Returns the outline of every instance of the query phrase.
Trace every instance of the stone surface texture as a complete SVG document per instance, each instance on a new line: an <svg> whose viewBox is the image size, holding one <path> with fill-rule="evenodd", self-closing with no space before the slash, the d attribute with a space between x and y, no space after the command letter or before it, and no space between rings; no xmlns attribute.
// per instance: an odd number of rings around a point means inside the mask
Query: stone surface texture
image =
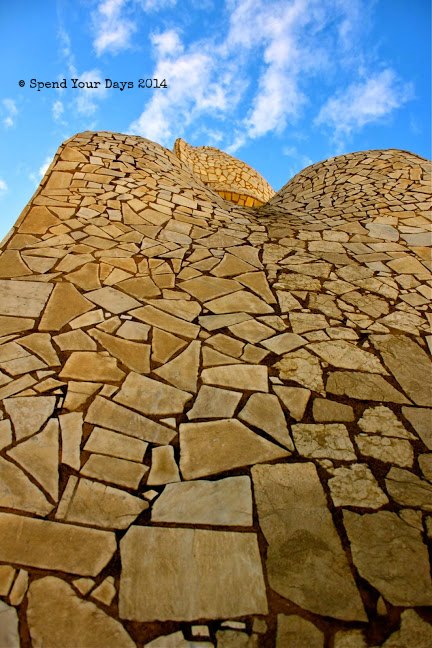
<svg viewBox="0 0 432 648"><path fill-rule="evenodd" d="M0 643L2 647L129 648L276 648L429 648L432 644L430 554L432 534L431 271L431 163L414 154L393 149L359 152L336 157L305 168L276 193L250 166L212 147L195 147L177 139L173 152L147 139L109 132L82 132L61 145L35 194L0 247Z"/></svg>

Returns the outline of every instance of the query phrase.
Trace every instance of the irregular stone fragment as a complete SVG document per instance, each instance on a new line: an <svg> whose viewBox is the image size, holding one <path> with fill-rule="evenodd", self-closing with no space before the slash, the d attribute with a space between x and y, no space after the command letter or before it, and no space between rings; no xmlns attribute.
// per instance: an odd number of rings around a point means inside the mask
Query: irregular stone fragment
<svg viewBox="0 0 432 648"><path fill-rule="evenodd" d="M0 457L0 506L13 509L34 513L42 516L46 515L53 509L53 505L49 502L41 490L35 486L21 470L14 464Z"/></svg>
<svg viewBox="0 0 432 648"><path fill-rule="evenodd" d="M307 313L291 313L289 317L293 333L297 334L301 334L310 331L320 329L325 329L327 326L327 322L326 318L322 315Z"/></svg>
<svg viewBox="0 0 432 648"><path fill-rule="evenodd" d="M391 634L389 638L382 644L382 648L429 648L432 644L432 626L423 620L414 610L409 609L402 611L401 616L400 629Z"/></svg>
<svg viewBox="0 0 432 648"><path fill-rule="evenodd" d="M187 391L196 392L197 388L197 381L200 357L200 353L201 343L197 341L192 341L185 350L169 362L153 372L171 384L180 389Z"/></svg>
<svg viewBox="0 0 432 648"><path fill-rule="evenodd" d="M47 333L34 333L21 338L20 339L20 345L30 350L40 357L49 367L57 366L61 364L59 359L51 343L51 336Z"/></svg>
<svg viewBox="0 0 432 648"><path fill-rule="evenodd" d="M115 396L114 400L122 404L133 408L145 414L156 415L165 415L183 412L185 405L191 398L191 394L187 392L135 373L130 372L125 380L119 393Z"/></svg>
<svg viewBox="0 0 432 648"><path fill-rule="evenodd" d="M432 363L423 349L411 339L406 336L382 335L375 335L370 337L374 346L381 354L385 363L405 392L417 405L430 406L432 399Z"/></svg>
<svg viewBox="0 0 432 648"><path fill-rule="evenodd" d="M402 407L402 413L411 424L421 439L428 449L432 450L432 409L409 407Z"/></svg>
<svg viewBox="0 0 432 648"><path fill-rule="evenodd" d="M277 614L277 625L276 648L324 648L324 635L314 624L297 615L292 615L288 616L284 614Z"/></svg>
<svg viewBox="0 0 432 648"><path fill-rule="evenodd" d="M250 396L245 406L238 415L240 419L253 426L261 429L282 445L290 450L294 450L294 446L290 436L284 414L277 397L270 394L255 393Z"/></svg>
<svg viewBox="0 0 432 648"><path fill-rule="evenodd" d="M268 543L267 558L267 572L270 585L276 592L300 606L317 614L344 620L367 620L366 615L338 535L327 507L327 502L314 465L310 463L253 466L252 473L260 525Z"/></svg>
<svg viewBox="0 0 432 648"><path fill-rule="evenodd" d="M59 451L59 426L57 420L52 419L48 422L43 431L18 444L9 450L7 454L19 464L24 467L26 471L36 479L36 480L56 502L58 498L58 483L59 475L58 471Z"/></svg>
<svg viewBox="0 0 432 648"><path fill-rule="evenodd" d="M131 528L120 542L122 567L120 585L119 618L142 621L167 620L190 621L201 618L212 619L267 613L267 603L260 556L255 534L220 531L135 526Z"/></svg>
<svg viewBox="0 0 432 648"><path fill-rule="evenodd" d="M129 340L134 340L142 342L148 340L148 335L150 331L150 327L144 324L136 322L130 321L125 321L116 332L116 335Z"/></svg>
<svg viewBox="0 0 432 648"><path fill-rule="evenodd" d="M262 345L274 353L280 355L287 353L300 347L307 343L307 340L299 335L292 333L283 333L273 337L263 342Z"/></svg>
<svg viewBox="0 0 432 648"><path fill-rule="evenodd" d="M384 462L393 463L400 466L411 467L413 463L413 449L409 441L387 437L381 437L377 435L371 436L364 434L360 434L355 437L356 444L363 455L376 458Z"/></svg>
<svg viewBox="0 0 432 648"><path fill-rule="evenodd" d="M387 374L387 372L376 357L372 354L359 348L355 345L345 340L336 340L329 342L325 341L309 344L307 348L311 350L324 360L333 366L345 369L350 369L372 373Z"/></svg>
<svg viewBox="0 0 432 648"><path fill-rule="evenodd" d="M421 470L425 478L432 482L432 453L425 454L427 453L418 456L418 462Z"/></svg>
<svg viewBox="0 0 432 648"><path fill-rule="evenodd" d="M6 399L3 402L4 406L12 421L17 441L23 439L33 434L39 430L53 413L56 401L55 396L40 397L18 397Z"/></svg>
<svg viewBox="0 0 432 648"><path fill-rule="evenodd" d="M227 419L205 423L188 423L180 425L180 468L184 479L193 479L260 462L288 456L289 452L271 443L254 433L237 419Z"/></svg>
<svg viewBox="0 0 432 648"><path fill-rule="evenodd" d="M390 496L400 505L418 508L428 511L432 511L432 485L425 480L421 479L410 471L397 468L391 468L387 474L386 479L386 487Z"/></svg>
<svg viewBox="0 0 432 648"><path fill-rule="evenodd" d="M58 416L61 429L62 448L61 453L61 462L72 467L76 470L79 470L80 466L80 446L82 437L83 415L81 412L72 412Z"/></svg>
<svg viewBox="0 0 432 648"><path fill-rule="evenodd" d="M279 370L279 375L282 380L291 380L300 384L309 389L320 393L324 393L324 386L322 378L322 371L319 359L303 349L291 353L285 354L280 361L273 366Z"/></svg>
<svg viewBox="0 0 432 648"><path fill-rule="evenodd" d="M120 339L116 336L108 334L98 330L93 330L89 333L96 340L113 356L119 360L120 362L133 371L140 373L149 373L150 369L150 345L140 343L127 340Z"/></svg>
<svg viewBox="0 0 432 648"><path fill-rule="evenodd" d="M52 648L75 646L84 646L94 648L135 648L135 643L120 623L100 610L95 604L77 597L69 584L59 578L48 576L33 582L30 586L28 598L27 619L33 646L37 647Z"/></svg>
<svg viewBox="0 0 432 648"><path fill-rule="evenodd" d="M13 606L17 606L21 604L27 591L29 579L28 573L25 569L20 569L14 583L11 591L9 595L9 601Z"/></svg>
<svg viewBox="0 0 432 648"><path fill-rule="evenodd" d="M51 213L47 207L43 206L33 206L27 214L23 222L20 224L19 231L23 233L38 234L44 234L47 232L48 228L56 225L60 223L59 219Z"/></svg>
<svg viewBox="0 0 432 648"><path fill-rule="evenodd" d="M336 632L334 636L334 648L368 648L366 642L364 634L362 630L341 630Z"/></svg>
<svg viewBox="0 0 432 648"><path fill-rule="evenodd" d="M149 445L140 439L134 438L106 429L95 427L91 433L83 449L88 452L92 452L100 454L104 454L137 462L142 462L147 448Z"/></svg>
<svg viewBox="0 0 432 648"><path fill-rule="evenodd" d="M12 444L12 429L11 424L9 420L0 421L0 450Z"/></svg>
<svg viewBox="0 0 432 648"><path fill-rule="evenodd" d="M99 601L108 606L110 605L114 598L116 594L116 590L113 577L107 577L100 585L93 590L91 597Z"/></svg>
<svg viewBox="0 0 432 648"><path fill-rule="evenodd" d="M0 596L7 596L9 592L15 577L15 570L12 566L6 565L0 565Z"/></svg>
<svg viewBox="0 0 432 648"><path fill-rule="evenodd" d="M2 601L0 601L0 646L4 646L4 648L20 648L21 644L20 641L18 623L18 615L16 610Z"/></svg>
<svg viewBox="0 0 432 648"><path fill-rule="evenodd" d="M232 630L224 630L216 631L217 648L258 648L257 635L252 635L250 636L243 632Z"/></svg>
<svg viewBox="0 0 432 648"><path fill-rule="evenodd" d="M250 479L246 476L237 476L215 481L199 480L167 485L152 507L152 521L186 524L199 524L229 526L251 526L253 522L252 517L252 497Z"/></svg>
<svg viewBox="0 0 432 648"><path fill-rule="evenodd" d="M366 409L363 414L362 418L357 422L362 431L368 434L379 434L385 436L409 439L415 439L415 436L408 432L397 418L395 414L387 407L379 405L375 407Z"/></svg>
<svg viewBox="0 0 432 648"><path fill-rule="evenodd" d="M91 454L89 458L81 469L81 473L87 476L106 482L114 483L128 488L137 489L140 482L147 469L142 464L118 458L95 454Z"/></svg>
<svg viewBox="0 0 432 648"><path fill-rule="evenodd" d="M203 385L199 391L192 408L187 413L187 419L192 420L202 418L229 418L233 417L236 408L241 398L242 394L225 389Z"/></svg>
<svg viewBox="0 0 432 648"><path fill-rule="evenodd" d="M147 485L159 485L180 481L180 477L177 464L174 457L174 450L173 446L168 445L153 448L152 451L151 469L147 481Z"/></svg>
<svg viewBox="0 0 432 648"><path fill-rule="evenodd" d="M292 426L292 432L296 448L300 455L312 458L328 458L342 460L355 460L356 456L345 425L336 423L334 424L329 423L327 424L296 424Z"/></svg>
<svg viewBox="0 0 432 648"><path fill-rule="evenodd" d="M149 325L156 327L175 334L183 336L189 339L196 339L200 329L196 324L189 323L182 319L169 314L149 305L130 311L131 315L144 322Z"/></svg>
<svg viewBox="0 0 432 648"><path fill-rule="evenodd" d="M6 316L0 315L0 336L4 336L15 333L19 332L26 331L33 329L34 325L34 320L25 318Z"/></svg>
<svg viewBox="0 0 432 648"><path fill-rule="evenodd" d="M100 397L96 397L89 409L85 418L87 422L95 424L101 427L112 429L132 437L159 444L166 444L171 442L175 436L175 431L153 421L129 409L111 401Z"/></svg>
<svg viewBox="0 0 432 648"><path fill-rule="evenodd" d="M39 325L39 330L44 331L49 331L51 330L58 331L63 328L66 324L75 318L93 309L93 304L86 299L71 283L56 283Z"/></svg>
<svg viewBox="0 0 432 648"><path fill-rule="evenodd" d="M0 547L0 561L8 563L13 563L40 569L55 570L86 576L96 576L106 565L111 558L116 549L115 535L111 532L86 528L77 526L5 513L0 513L0 528L2 540Z"/></svg>
<svg viewBox="0 0 432 648"><path fill-rule="evenodd" d="M311 393L310 390L304 389L303 388L289 387L274 385L273 389L288 410L291 417L297 420L302 420Z"/></svg>
<svg viewBox="0 0 432 648"><path fill-rule="evenodd" d="M388 498L379 486L372 473L366 464L354 464L350 466L337 468L333 471L333 476L328 483L330 490L332 499L335 506L352 506L366 508L377 509L389 502Z"/></svg>
<svg viewBox="0 0 432 648"><path fill-rule="evenodd" d="M50 295L53 288L53 284L29 281L0 280L0 314L27 317L39 317Z"/></svg>
<svg viewBox="0 0 432 648"><path fill-rule="evenodd" d="M72 482L73 492L63 494L69 499L63 515L62 502L60 502L59 509L60 514L55 515L57 519L85 524L94 527L117 529L124 529L134 522L137 516L150 505L144 500L131 495L123 490L82 478L74 484Z"/></svg>
<svg viewBox="0 0 432 648"><path fill-rule="evenodd" d="M118 290L109 286L105 286L105 287L92 291L86 293L86 298L99 306L112 313L118 314L140 306L140 302Z"/></svg>
<svg viewBox="0 0 432 648"><path fill-rule="evenodd" d="M165 363L179 350L185 347L187 342L167 332L155 327L153 328L152 347L152 362Z"/></svg>
<svg viewBox="0 0 432 648"><path fill-rule="evenodd" d="M351 549L354 563L361 576L380 592L384 598L394 605L411 607L421 605L430 605L432 601L432 586L427 549L422 540L421 533L401 520L395 513L384 511L369 514L359 515L350 511L344 511L344 523L351 545Z"/></svg>
<svg viewBox="0 0 432 648"><path fill-rule="evenodd" d="M346 422L351 422L355 420L353 409L351 406L322 398L315 398L313 402L313 416L316 421L321 422L331 422L335 421Z"/></svg>
<svg viewBox="0 0 432 648"><path fill-rule="evenodd" d="M58 377L77 380L106 381L119 381L125 376L124 372L118 368L116 360L112 357L108 357L99 352L72 352Z"/></svg>
<svg viewBox="0 0 432 648"><path fill-rule="evenodd" d="M268 374L267 367L256 365L227 365L205 369L201 372L201 378L204 384L217 385L224 387L242 390L245 389L264 392L268 392Z"/></svg>
<svg viewBox="0 0 432 648"><path fill-rule="evenodd" d="M240 312L259 314L273 313L273 309L270 305L255 295L245 290L241 290L231 294L206 302L205 305L210 311L216 314L233 313Z"/></svg>
<svg viewBox="0 0 432 648"><path fill-rule="evenodd" d="M404 395L391 386L383 377L379 375L360 372L338 371L334 371L329 376L326 386L326 390L331 393L360 400L367 400L389 402L406 404L409 402Z"/></svg>

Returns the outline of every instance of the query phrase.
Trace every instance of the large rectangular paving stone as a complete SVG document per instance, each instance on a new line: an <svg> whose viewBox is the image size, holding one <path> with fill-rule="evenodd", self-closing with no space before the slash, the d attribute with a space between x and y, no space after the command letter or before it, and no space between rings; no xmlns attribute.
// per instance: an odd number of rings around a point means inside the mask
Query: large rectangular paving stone
<svg viewBox="0 0 432 648"><path fill-rule="evenodd" d="M260 556L256 534L205 530L135 526L130 529L120 543L122 568L120 587L119 614L121 618L139 621L170 620L191 621L195 619L231 618L251 614L267 614L268 609Z"/></svg>
<svg viewBox="0 0 432 648"><path fill-rule="evenodd" d="M30 281L26 281L0 280L0 314L27 317L38 317L44 307L53 288L53 284Z"/></svg>

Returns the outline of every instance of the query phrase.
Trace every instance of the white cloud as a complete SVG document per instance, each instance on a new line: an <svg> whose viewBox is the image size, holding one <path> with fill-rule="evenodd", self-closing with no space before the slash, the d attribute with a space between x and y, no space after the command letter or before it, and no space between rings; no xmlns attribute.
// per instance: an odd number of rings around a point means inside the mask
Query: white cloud
<svg viewBox="0 0 432 648"><path fill-rule="evenodd" d="M282 148L282 152L289 160L289 166L286 171L287 178L291 178L298 173L307 167L313 164L313 160L306 155L298 151L297 147L293 146L286 146Z"/></svg>
<svg viewBox="0 0 432 648"><path fill-rule="evenodd" d="M95 37L93 45L98 56L106 52L116 53L123 49L129 47L131 37L137 28L134 22L123 14L127 4L127 0L102 0L93 15L93 24L95 31Z"/></svg>
<svg viewBox="0 0 432 648"><path fill-rule="evenodd" d="M8 191L8 187L6 182L2 179L0 177L0 196L7 192Z"/></svg>
<svg viewBox="0 0 432 648"><path fill-rule="evenodd" d="M60 121L62 115L64 111L64 106L62 102L63 101L57 100L53 103L52 108L52 112L54 121Z"/></svg>
<svg viewBox="0 0 432 648"><path fill-rule="evenodd" d="M315 120L315 124L327 126L333 130L335 140L341 146L346 137L350 136L353 131L359 130L369 123L375 122L388 115L408 101L413 97L413 88L411 84L401 82L391 69L385 69L379 73L357 83L353 83L326 101Z"/></svg>
<svg viewBox="0 0 432 648"><path fill-rule="evenodd" d="M52 161L53 156L46 156L44 160L37 170L38 171L31 172L29 175L30 180L36 185L38 185L42 178L45 174Z"/></svg>
<svg viewBox="0 0 432 648"><path fill-rule="evenodd" d="M105 87L105 81L98 69L85 71L78 75L79 80L83 82L99 82L99 87L86 87L74 90L73 91L74 93L78 93L76 99L76 108L80 114L88 116L94 114L98 107L97 101L104 99L107 95L107 90Z"/></svg>
<svg viewBox="0 0 432 648"><path fill-rule="evenodd" d="M175 6L177 0L138 0L143 10L147 12L158 11Z"/></svg>
<svg viewBox="0 0 432 648"><path fill-rule="evenodd" d="M18 110L16 106L16 102L10 98L6 98L2 100L3 111L4 115L3 120L3 124L6 128L10 128L14 125L16 116L18 114Z"/></svg>

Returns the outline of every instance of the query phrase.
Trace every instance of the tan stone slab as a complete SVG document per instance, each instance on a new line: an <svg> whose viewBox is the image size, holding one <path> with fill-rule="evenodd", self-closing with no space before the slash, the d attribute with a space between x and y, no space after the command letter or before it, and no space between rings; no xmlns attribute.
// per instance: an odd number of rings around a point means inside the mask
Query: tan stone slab
<svg viewBox="0 0 432 648"><path fill-rule="evenodd" d="M190 343L186 349L172 360L168 362L158 369L154 370L155 374L176 387L186 391L197 392L197 382L200 358L201 343L195 340Z"/></svg>
<svg viewBox="0 0 432 648"><path fill-rule="evenodd" d="M65 279L71 282L86 291L94 290L102 287L99 278L99 265L95 263L87 263L77 270L69 274L65 275Z"/></svg>
<svg viewBox="0 0 432 648"><path fill-rule="evenodd" d="M202 327L208 331L212 331L220 329L234 325L238 323L244 322L252 319L251 315L244 313L231 313L233 314L219 315L215 315L203 316L199 317L199 322Z"/></svg>
<svg viewBox="0 0 432 648"><path fill-rule="evenodd" d="M96 329L90 330L90 335L102 345L110 354L118 359L123 364L133 371L140 373L150 373L150 345L132 341L120 339L116 336L110 335Z"/></svg>
<svg viewBox="0 0 432 648"><path fill-rule="evenodd" d="M348 511L344 511L344 524L350 543L354 563L361 576L380 592L384 598L393 605L409 607L431 605L432 599L432 585L427 547L423 542L421 532L404 522L394 513L387 511L361 515Z"/></svg>
<svg viewBox="0 0 432 648"><path fill-rule="evenodd" d="M29 211L19 227L19 233L36 234L45 234L50 227L60 224L60 220L50 212L48 208L44 206L33 206Z"/></svg>
<svg viewBox="0 0 432 648"><path fill-rule="evenodd" d="M406 430L393 412L387 407L380 405L379 406L367 408L363 413L363 416L358 420L358 425L362 431L368 434L378 434L382 436L386 436L400 438L415 440L416 436Z"/></svg>
<svg viewBox="0 0 432 648"><path fill-rule="evenodd" d="M277 614L277 621L276 648L286 648L291 645L294 648L324 648L324 635L314 624L297 615L292 615L288 616L284 614ZM348 645L346 648L350 648Z"/></svg>
<svg viewBox="0 0 432 648"><path fill-rule="evenodd" d="M3 403L6 411L10 417L13 424L17 441L23 439L33 434L38 431L53 413L56 401L55 396L40 396L38 397L18 397L5 399Z"/></svg>
<svg viewBox="0 0 432 648"><path fill-rule="evenodd" d="M138 341L143 342L148 340L148 336L151 329L150 327L144 324L132 321L125 321L116 332L116 335L124 339Z"/></svg>
<svg viewBox="0 0 432 648"><path fill-rule="evenodd" d="M432 363L423 349L407 336L375 335L370 338L373 345L381 354L386 365L409 397L418 405L429 406L432 402Z"/></svg>
<svg viewBox="0 0 432 648"><path fill-rule="evenodd" d="M0 421L0 450L12 444L12 428L11 424L9 420Z"/></svg>
<svg viewBox="0 0 432 648"><path fill-rule="evenodd" d="M197 299L202 302L217 298L243 289L242 285L235 280L218 278L204 276L188 280L179 284L179 288L187 292Z"/></svg>
<svg viewBox="0 0 432 648"><path fill-rule="evenodd" d="M310 390L301 388L273 385L273 389L282 402L288 410L291 417L298 421L302 419L311 394Z"/></svg>
<svg viewBox="0 0 432 648"><path fill-rule="evenodd" d="M418 508L427 511L432 511L432 485L423 479L421 479L414 474L407 470L392 467L386 477L386 488L390 496L399 504L403 506Z"/></svg>
<svg viewBox="0 0 432 648"><path fill-rule="evenodd" d="M104 454L137 462L142 462L147 448L149 444L139 439L134 438L103 428L95 427L91 433L83 449L88 452L92 452L100 454Z"/></svg>
<svg viewBox="0 0 432 648"><path fill-rule="evenodd" d="M30 587L28 597L27 620L33 645L48 648L88 646L94 648L135 648L135 643L120 623L105 613L96 605L77 596L69 584L58 578L48 576L33 582Z"/></svg>
<svg viewBox="0 0 432 648"><path fill-rule="evenodd" d="M279 375L282 380L291 380L301 385L306 388L319 393L324 393L324 385L323 385L321 364L317 358L304 349L302 349L284 354L280 361L273 366L279 370Z"/></svg>
<svg viewBox="0 0 432 648"><path fill-rule="evenodd" d="M222 278L231 277L243 273L255 270L255 267L249 263L230 253L226 253L220 263L216 267L212 269L211 274L217 277L224 277Z"/></svg>
<svg viewBox="0 0 432 648"><path fill-rule="evenodd" d="M155 327L153 328L152 341L152 361L160 363L164 363L168 361L170 357L178 351L186 346L186 341L177 337L172 334Z"/></svg>
<svg viewBox="0 0 432 648"><path fill-rule="evenodd" d="M32 272L23 261L20 254L17 250L4 250L0 255L0 278L13 278L32 274Z"/></svg>
<svg viewBox="0 0 432 648"><path fill-rule="evenodd" d="M132 278L121 281L118 285L119 288L128 294L138 299L148 299L159 296L161 292L157 285L154 282L151 277L135 277L137 278Z"/></svg>
<svg viewBox="0 0 432 648"><path fill-rule="evenodd" d="M264 301L252 293L244 290L242 290L206 302L205 305L210 311L216 314L233 313L242 312L256 314L265 314L274 312L272 307Z"/></svg>
<svg viewBox="0 0 432 648"><path fill-rule="evenodd" d="M59 420L61 431L61 462L77 470L80 468L80 446L82 438L83 416L82 412L69 412L71 413L59 415Z"/></svg>
<svg viewBox="0 0 432 648"><path fill-rule="evenodd" d="M264 272L248 272L237 277L237 280L242 284L253 291L265 301L270 304L273 304L277 302L275 296L271 290Z"/></svg>
<svg viewBox="0 0 432 648"><path fill-rule="evenodd" d="M116 550L116 542L114 534L106 531L90 529L69 524L65 524L15 515L7 513L0 513L0 525L2 541L0 548L0 561L8 563L12 563L41 569L56 570L86 576L96 576L107 564Z"/></svg>
<svg viewBox="0 0 432 648"><path fill-rule="evenodd" d="M183 412L185 405L192 397L190 393L184 391L138 374L132 372L129 373L120 390L114 399L117 402L130 407L144 414L153 415L166 415L179 413Z"/></svg>
<svg viewBox="0 0 432 648"><path fill-rule="evenodd" d="M187 413L188 420L192 420L202 418L230 418L232 417L241 397L240 393L214 387L203 385L199 391L192 408Z"/></svg>
<svg viewBox="0 0 432 648"><path fill-rule="evenodd" d="M262 430L282 445L290 450L294 450L294 446L290 436L286 420L277 396L269 394L255 393L250 396L245 406L240 412L238 417L247 423Z"/></svg>
<svg viewBox="0 0 432 648"><path fill-rule="evenodd" d="M117 592L114 581L114 579L112 576L106 578L99 586L95 588L91 594L91 597L103 603L104 605L109 606L113 600Z"/></svg>
<svg viewBox="0 0 432 648"><path fill-rule="evenodd" d="M170 443L176 435L175 431L157 423L129 409L99 396L94 399L90 406L85 418L86 422L92 423L102 427L112 429L125 434L129 436L153 443L164 445Z"/></svg>
<svg viewBox="0 0 432 648"><path fill-rule="evenodd" d="M262 342L262 346L279 355L289 352L307 344L307 340L301 336L293 333L282 333Z"/></svg>
<svg viewBox="0 0 432 648"><path fill-rule="evenodd" d="M15 464L0 457L0 506L7 508L28 512L43 516L48 515L54 506L47 499L43 493Z"/></svg>
<svg viewBox="0 0 432 648"><path fill-rule="evenodd" d="M2 601L0 601L0 645L6 648L20 648L19 623L17 611L13 607L8 605ZM14 605L16 602L10 602Z"/></svg>
<svg viewBox="0 0 432 648"><path fill-rule="evenodd" d="M177 298L178 299L156 299L148 300L149 304L163 311L185 320L191 322L199 315L202 309L201 305L194 300Z"/></svg>
<svg viewBox="0 0 432 648"><path fill-rule="evenodd" d="M94 306L85 298L81 294L71 283L57 283L55 286L39 325L39 330L45 331L62 329L65 325L75 318L91 310Z"/></svg>
<svg viewBox="0 0 432 648"><path fill-rule="evenodd" d="M120 584L119 618L143 621L183 620L228 618L252 614L266 614L268 610L260 556L255 534L205 530L158 528L141 526L131 528L121 542L122 574ZM167 570L167 559L170 566Z"/></svg>
<svg viewBox="0 0 432 648"><path fill-rule="evenodd" d="M116 360L112 357L108 357L99 352L73 352L69 357L58 377L86 381L119 381L125 376L124 372L118 368Z"/></svg>
<svg viewBox="0 0 432 648"><path fill-rule="evenodd" d="M178 467L174 455L174 447L169 445L152 448L151 467L147 480L147 485L160 485L180 481L180 477Z"/></svg>
<svg viewBox="0 0 432 648"><path fill-rule="evenodd" d="M190 339L195 339L200 331L200 327L194 324L185 321L180 318L175 317L152 306L146 306L129 312L132 316L150 325L178 335L180 335Z"/></svg>
<svg viewBox="0 0 432 648"><path fill-rule="evenodd" d="M229 526L251 526L253 522L252 517L252 497L250 479L246 476L238 476L214 481L198 480L167 485L152 507L152 521L185 524L199 524Z"/></svg>
<svg viewBox="0 0 432 648"><path fill-rule="evenodd" d="M353 408L351 406L322 398L315 398L313 402L313 416L315 421L324 423L331 422L351 422L355 420Z"/></svg>
<svg viewBox="0 0 432 648"><path fill-rule="evenodd" d="M0 280L0 314L27 317L38 317L44 307L53 288L53 284L48 284L32 281L28 281Z"/></svg>
<svg viewBox="0 0 432 648"><path fill-rule="evenodd" d="M335 371L329 375L326 386L326 390L331 393L342 396L345 395L351 398L362 400L367 400L400 403L405 404L409 403L408 399L398 391L380 375L364 373L364 372Z"/></svg>
<svg viewBox="0 0 432 648"><path fill-rule="evenodd" d="M398 274L414 274L423 279L430 279L430 273L422 263L417 259L413 256L406 255L390 261L387 264L392 270Z"/></svg>
<svg viewBox="0 0 432 648"><path fill-rule="evenodd" d="M206 384L242 390L250 390L268 392L268 374L267 367L256 365L226 365L203 370L201 376L202 382Z"/></svg>
<svg viewBox="0 0 432 648"><path fill-rule="evenodd" d="M108 311L112 313L118 314L140 306L140 302L117 289L106 285L105 287L86 293L87 299Z"/></svg>
<svg viewBox="0 0 432 648"><path fill-rule="evenodd" d="M53 337L53 340L58 347L63 351L96 351L97 347L96 343L82 330L78 329L78 330L67 332Z"/></svg>
<svg viewBox="0 0 432 648"><path fill-rule="evenodd" d="M15 577L15 570L12 566L6 565L0 565L0 596L7 596L9 592Z"/></svg>
<svg viewBox="0 0 432 648"><path fill-rule="evenodd" d="M333 476L328 482L333 502L335 506L349 506L373 509L377 509L389 502L388 498L379 486L367 464L353 464L349 466L337 468L332 472Z"/></svg>
<svg viewBox="0 0 432 648"><path fill-rule="evenodd" d="M401 612L400 623L400 628L396 631L392 633L382 646L382 648L428 648L432 643L432 628L430 624L425 621L413 610L408 609Z"/></svg>
<svg viewBox="0 0 432 648"><path fill-rule="evenodd" d="M200 477L219 473L239 467L289 456L289 452L257 435L242 423L234 419L226 419L210 422L180 424L180 468L184 479L195 479Z"/></svg>
<svg viewBox="0 0 432 648"><path fill-rule="evenodd" d="M61 363L51 342L51 336L47 333L34 333L21 338L20 339L20 345L33 352L38 356L50 367L59 366Z"/></svg>
<svg viewBox="0 0 432 648"><path fill-rule="evenodd" d="M348 431L345 425L338 423L328 423L326 424L297 424L292 426L292 432L296 448L300 455L311 458L327 458L350 461L356 459L354 448L349 437Z"/></svg>
<svg viewBox="0 0 432 648"><path fill-rule="evenodd" d="M402 407L402 412L405 417L411 424L428 449L432 450L432 409L428 408Z"/></svg>
<svg viewBox="0 0 432 648"><path fill-rule="evenodd" d="M260 525L268 543L267 556L267 573L271 587L279 594L303 608L320 615L345 620L368 621L345 554L328 508L326 497L314 465L310 463L253 466L252 473Z"/></svg>
<svg viewBox="0 0 432 648"><path fill-rule="evenodd" d="M366 371L370 373L387 374L387 372L377 357L370 353L359 348L355 345L345 340L337 340L329 342L325 341L308 344L307 349L312 351L325 361L334 366L339 368Z"/></svg>
<svg viewBox="0 0 432 648"><path fill-rule="evenodd" d="M256 343L266 339L274 335L274 330L259 321L252 319L229 327L230 332L236 336L251 343Z"/></svg>
<svg viewBox="0 0 432 648"><path fill-rule="evenodd" d="M33 329L34 325L34 320L26 318L22 318L10 316L0 316L0 337L19 332L27 331Z"/></svg>
<svg viewBox="0 0 432 648"><path fill-rule="evenodd" d="M96 454L91 454L89 458L80 470L82 474L102 481L115 484L136 490L143 476L147 472L148 468L142 464L114 457Z"/></svg>

